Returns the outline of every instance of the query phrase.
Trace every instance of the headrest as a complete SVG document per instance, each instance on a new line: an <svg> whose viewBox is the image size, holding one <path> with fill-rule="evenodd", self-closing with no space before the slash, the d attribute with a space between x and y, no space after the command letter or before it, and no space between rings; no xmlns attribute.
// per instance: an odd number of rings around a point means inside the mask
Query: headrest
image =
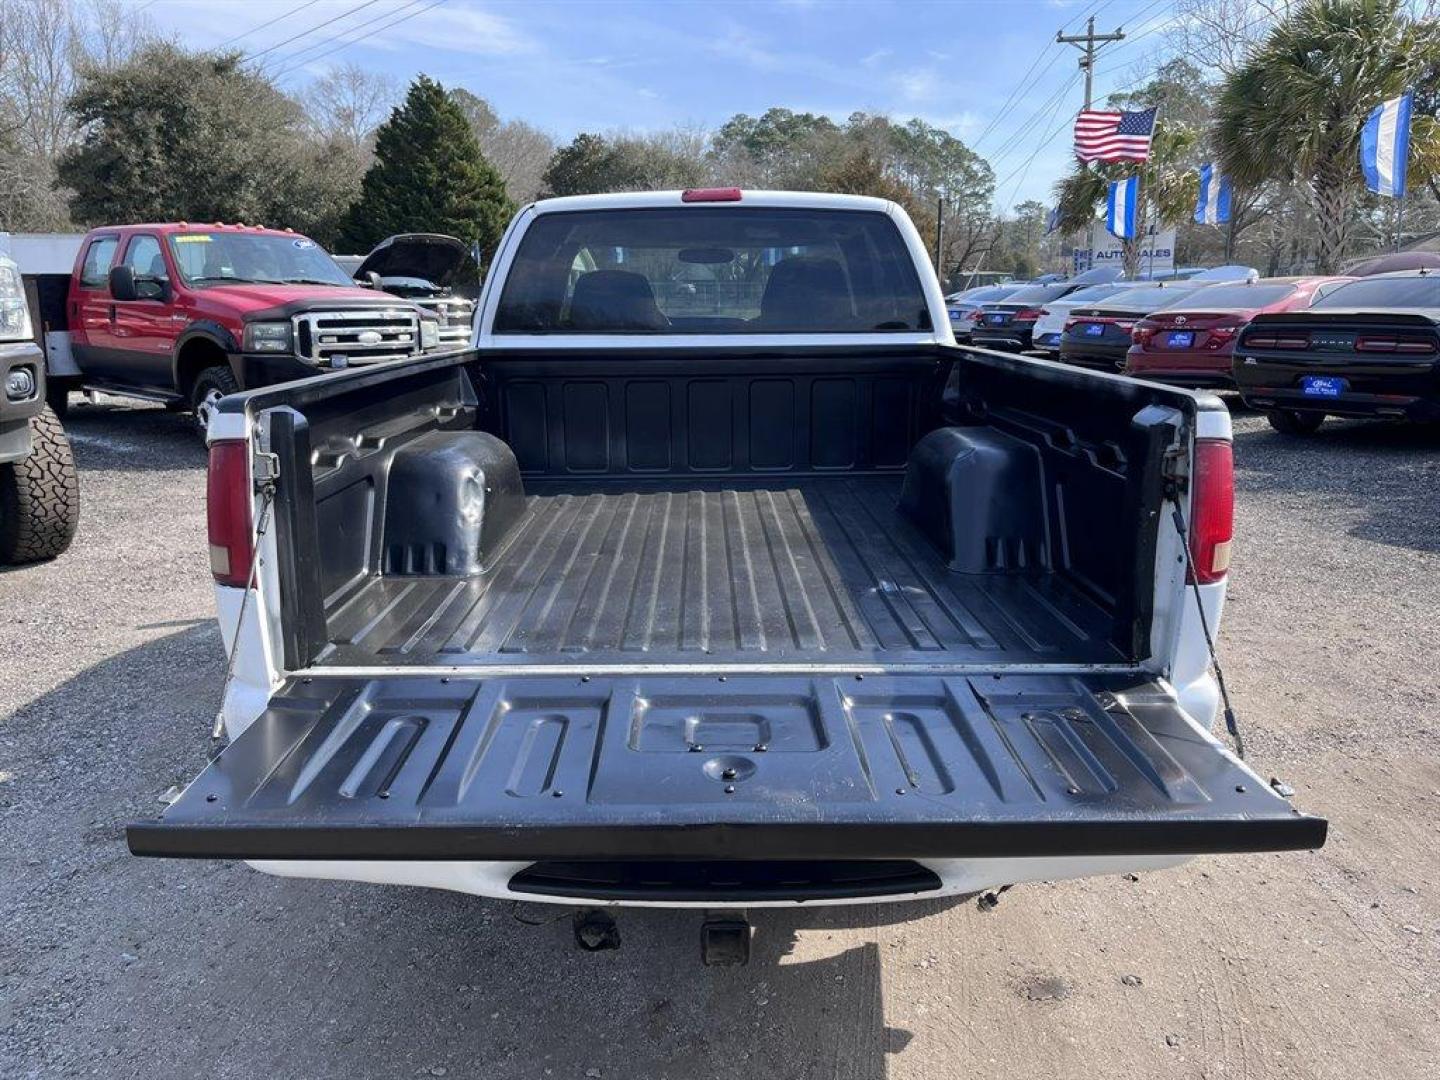
<svg viewBox="0 0 1440 1080"><path fill-rule="evenodd" d="M790 328L840 328L853 321L849 291L842 268L836 259L812 256L792 256L781 261L772 270L761 301L760 322Z"/></svg>
<svg viewBox="0 0 1440 1080"><path fill-rule="evenodd" d="M570 307L570 323L575 330L602 332L633 331L642 332L667 330L671 325L657 305L649 282L642 274L618 270L598 270L583 274L576 281Z"/></svg>

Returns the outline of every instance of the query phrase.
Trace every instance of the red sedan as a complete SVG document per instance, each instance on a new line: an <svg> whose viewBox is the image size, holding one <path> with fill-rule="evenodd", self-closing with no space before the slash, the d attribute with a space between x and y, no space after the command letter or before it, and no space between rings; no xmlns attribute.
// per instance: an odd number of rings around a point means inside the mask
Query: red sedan
<svg viewBox="0 0 1440 1080"><path fill-rule="evenodd" d="M1338 277L1267 278L1248 283L1222 284L1201 289L1176 307L1157 312L1135 323L1123 371L1131 376L1191 388L1234 389L1235 385L1231 370L1233 348L1240 330L1257 314L1302 310L1350 278Z"/></svg>

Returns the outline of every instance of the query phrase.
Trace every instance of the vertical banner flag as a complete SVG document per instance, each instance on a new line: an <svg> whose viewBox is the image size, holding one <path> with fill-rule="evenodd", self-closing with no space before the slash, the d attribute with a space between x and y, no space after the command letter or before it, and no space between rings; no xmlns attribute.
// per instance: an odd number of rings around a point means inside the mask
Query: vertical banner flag
<svg viewBox="0 0 1440 1080"><path fill-rule="evenodd" d="M1060 214L1060 207L1056 206L1048 211L1046 218L1045 234L1048 235L1056 231L1059 226Z"/></svg>
<svg viewBox="0 0 1440 1080"><path fill-rule="evenodd" d="M1195 223L1214 225L1226 223L1230 220L1232 186L1229 177L1221 175L1216 166L1212 163L1201 166L1199 173L1199 191L1194 217Z"/></svg>
<svg viewBox="0 0 1440 1080"><path fill-rule="evenodd" d="M1371 113L1362 130L1360 153L1361 163L1367 188L1380 195L1401 198L1405 193L1413 94L1408 93L1381 103Z"/></svg>
<svg viewBox="0 0 1440 1080"><path fill-rule="evenodd" d="M1121 239L1129 239L1138 235L1137 222L1137 209L1139 182L1139 177L1135 176L1125 180L1110 182L1107 203L1107 230Z"/></svg>

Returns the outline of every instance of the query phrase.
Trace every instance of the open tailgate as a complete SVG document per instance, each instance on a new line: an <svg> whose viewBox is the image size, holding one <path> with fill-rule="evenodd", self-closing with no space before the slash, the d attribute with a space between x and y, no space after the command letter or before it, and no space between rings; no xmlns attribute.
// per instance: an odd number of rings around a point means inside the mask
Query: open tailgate
<svg viewBox="0 0 1440 1080"><path fill-rule="evenodd" d="M338 675L292 681L158 819L129 826L128 845L138 855L272 859L538 860L543 859L845 859L1233 852L1320 847L1327 822L1298 812L1190 721L1165 689L1136 675L833 676L437 677L415 674L371 679Z"/></svg>

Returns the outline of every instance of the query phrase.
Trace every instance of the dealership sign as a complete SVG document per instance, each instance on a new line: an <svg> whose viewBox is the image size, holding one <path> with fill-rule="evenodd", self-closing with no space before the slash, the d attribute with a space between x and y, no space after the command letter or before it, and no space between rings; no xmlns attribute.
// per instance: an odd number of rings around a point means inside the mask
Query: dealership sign
<svg viewBox="0 0 1440 1080"><path fill-rule="evenodd" d="M1176 230L1172 228L1157 231L1153 225L1146 232L1141 251L1139 271L1140 276L1162 276L1173 273ZM1124 263L1124 245L1122 240L1100 229L1096 229L1094 250L1081 246L1074 248L1074 269L1076 273L1099 267L1122 267Z"/></svg>

